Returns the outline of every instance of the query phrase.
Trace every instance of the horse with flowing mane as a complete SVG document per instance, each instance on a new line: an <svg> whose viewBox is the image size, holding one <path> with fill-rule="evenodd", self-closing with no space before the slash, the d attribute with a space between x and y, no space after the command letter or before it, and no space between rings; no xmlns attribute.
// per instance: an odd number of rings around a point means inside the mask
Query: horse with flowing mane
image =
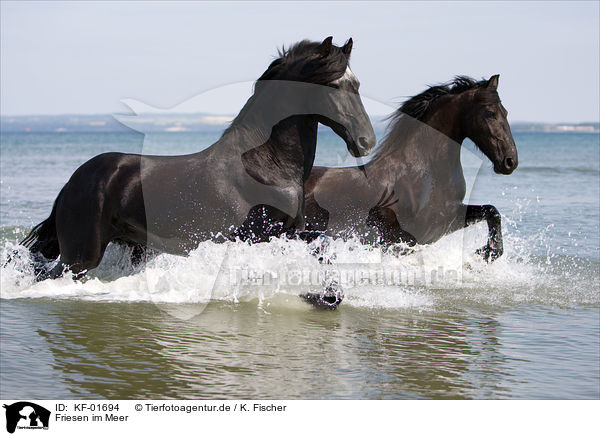
<svg viewBox="0 0 600 436"><path fill-rule="evenodd" d="M477 252L490 262L503 254L500 213L493 205L463 205L466 186L460 159L461 145L465 138L470 138L492 163L496 174L511 174L518 165L517 151L507 119L507 112L501 103L497 91L499 76L495 75L488 80L477 81L465 76L456 77L452 82L432 87L406 101L391 117L389 132L368 163L362 166L339 168L314 167L305 188L306 216L307 230L326 231L330 235L345 237L357 235L368 241L378 241L386 246L397 243L406 243L410 245L431 243L450 233L482 220L487 220L489 231L487 244Z"/></svg>
<svg viewBox="0 0 600 436"><path fill-rule="evenodd" d="M281 52L255 84L254 93L216 144L198 153L176 156L158 156L117 153L107 153L96 156L79 167L59 193L48 219L36 226L22 242L34 256L38 279L59 277L69 269L77 278L99 265L109 242L132 245L135 258L139 258L146 248L182 255L197 247L199 242L209 239L231 240L240 239L255 242L267 241L271 237L304 231L304 184L312 169L317 141L318 123L330 126L346 143L351 154L358 157L368 154L375 145L375 134L358 93L359 84L348 65L353 43L351 38L342 48L332 44L332 36L321 42L302 41ZM45 266L60 256L60 261L54 266Z"/></svg>

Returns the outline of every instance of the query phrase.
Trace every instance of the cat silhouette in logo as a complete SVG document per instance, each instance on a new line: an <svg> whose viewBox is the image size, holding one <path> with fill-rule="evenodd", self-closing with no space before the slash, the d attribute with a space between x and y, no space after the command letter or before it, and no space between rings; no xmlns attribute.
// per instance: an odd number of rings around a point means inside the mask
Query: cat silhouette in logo
<svg viewBox="0 0 600 436"><path fill-rule="evenodd" d="M9 405L2 405L6 410L6 428L9 433L13 433L19 423L22 426L37 427L40 425L39 420L44 428L48 428L50 415L50 411L34 403L28 402L19 402Z"/></svg>

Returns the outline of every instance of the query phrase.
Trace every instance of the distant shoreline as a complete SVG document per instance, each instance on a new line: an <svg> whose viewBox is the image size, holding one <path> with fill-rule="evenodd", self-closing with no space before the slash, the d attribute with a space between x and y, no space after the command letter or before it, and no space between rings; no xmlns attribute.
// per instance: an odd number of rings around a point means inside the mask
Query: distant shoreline
<svg viewBox="0 0 600 436"><path fill-rule="evenodd" d="M34 115L0 116L0 131L5 133L32 132L44 133L57 132L125 132L131 130L110 114L98 115ZM115 115L123 118L132 129L143 132L220 132L229 125L234 116L226 114L200 114L141 114L136 116L124 115ZM600 133L600 122L569 123L511 122L511 131L516 132L573 133ZM387 125L387 119L383 116L376 116L371 119L376 130L384 130Z"/></svg>

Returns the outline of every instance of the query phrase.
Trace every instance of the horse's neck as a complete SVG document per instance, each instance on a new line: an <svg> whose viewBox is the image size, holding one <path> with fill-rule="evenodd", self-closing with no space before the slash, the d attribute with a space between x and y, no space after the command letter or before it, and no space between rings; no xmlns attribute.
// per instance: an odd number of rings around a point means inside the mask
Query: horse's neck
<svg viewBox="0 0 600 436"><path fill-rule="evenodd" d="M318 124L314 117L307 115L298 115L286 119L276 124L273 128L269 139L265 144L265 149L271 157L286 166L297 169L298 174L302 174L302 181L307 180L313 165L316 151Z"/></svg>
<svg viewBox="0 0 600 436"><path fill-rule="evenodd" d="M469 103L465 94L447 96L437 105L432 108L431 115L425 117L424 122L435 131L440 133L438 140L433 142L434 146L429 150L429 158L436 162L436 167L444 170L454 176L456 172L462 175L462 168L460 160L461 148L463 142L466 136L464 132L464 118L466 111L466 107Z"/></svg>
<svg viewBox="0 0 600 436"><path fill-rule="evenodd" d="M467 94L459 94L457 95L449 95L441 98L441 101L434 106L430 112L423 118L423 122L432 128L446 136L456 144L461 145L465 138L463 118L465 114L465 107L468 103Z"/></svg>
<svg viewBox="0 0 600 436"><path fill-rule="evenodd" d="M243 161L247 169L260 171L262 166L268 163L269 167L281 174L270 174L276 178L293 179L304 182L308 177L313 166L316 150L318 123L314 117L307 115L296 115L280 121L270 128L265 128L262 120L255 120L255 124L246 122L241 126L234 123L231 128L227 130L219 141L222 150L226 150L230 157L237 156L243 156ZM268 137L264 134L267 130L271 132Z"/></svg>
<svg viewBox="0 0 600 436"><path fill-rule="evenodd" d="M464 138L462 126L463 102L458 100L457 96L450 96L447 100L436 105L426 117L421 121L410 119L399 120L394 127L394 131L389 134L382 147L388 150L370 163L370 171L379 172L378 177L391 181L389 174L394 179L404 174L423 173L423 169L427 169L426 173L430 173L432 168L439 170L432 176L443 178L462 174L462 169L460 161L460 149Z"/></svg>
<svg viewBox="0 0 600 436"><path fill-rule="evenodd" d="M282 96L290 92L294 85L283 82L274 82L267 84L263 84L260 88L246 103L238 115L217 143L215 148L222 151L227 156L231 157L243 155L252 156L257 165L263 158L273 162L276 168L282 168L282 173L300 175L304 181L308 177L314 161L316 147L317 129L317 120L311 115L295 115L295 113L307 113L301 106L304 102L300 100L293 103Z"/></svg>

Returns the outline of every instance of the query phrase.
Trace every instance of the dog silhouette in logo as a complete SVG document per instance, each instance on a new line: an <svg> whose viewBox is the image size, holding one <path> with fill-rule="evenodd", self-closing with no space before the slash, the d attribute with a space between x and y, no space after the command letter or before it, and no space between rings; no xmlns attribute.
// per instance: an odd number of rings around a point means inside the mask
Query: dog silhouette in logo
<svg viewBox="0 0 600 436"><path fill-rule="evenodd" d="M48 428L50 415L50 411L34 403L28 402L19 402L9 405L2 405L6 410L6 428L9 433L13 433L18 425L32 427L37 427L41 424L44 428Z"/></svg>

